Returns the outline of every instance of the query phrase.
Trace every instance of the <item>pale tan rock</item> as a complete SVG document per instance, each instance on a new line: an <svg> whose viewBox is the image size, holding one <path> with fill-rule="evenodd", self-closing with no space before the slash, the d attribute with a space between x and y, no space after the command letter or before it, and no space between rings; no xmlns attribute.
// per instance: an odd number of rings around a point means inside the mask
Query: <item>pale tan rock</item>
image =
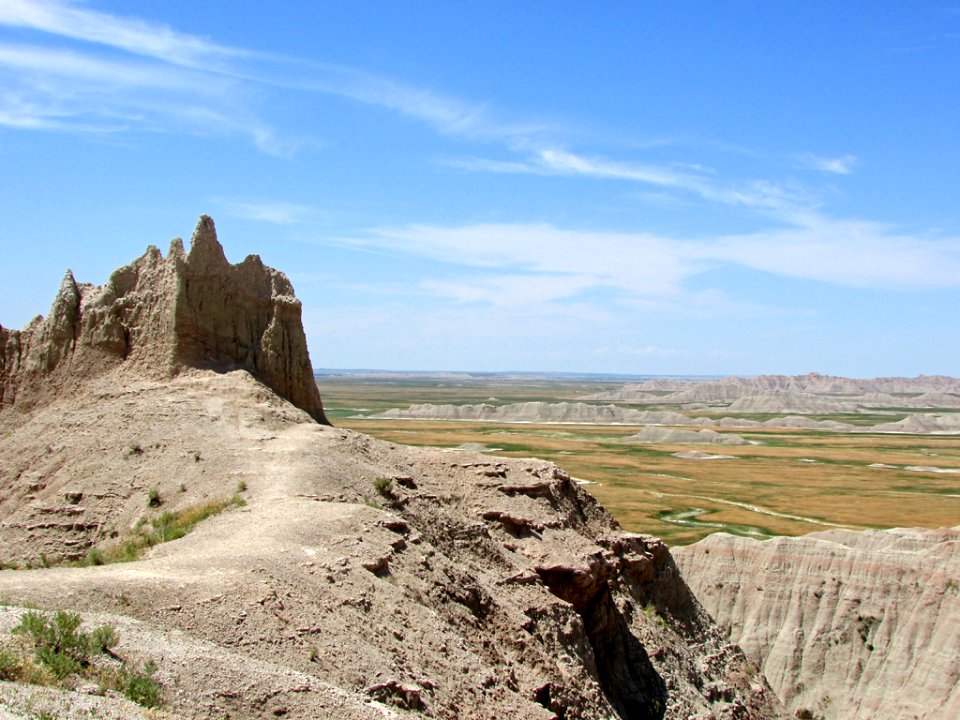
<svg viewBox="0 0 960 720"><path fill-rule="evenodd" d="M204 215L198 222L188 255L178 238L172 242L166 260L153 245L136 261L115 271L104 286L77 285L71 273L67 273L46 319L38 317L20 332L0 328L0 409L13 405L25 412L62 394L72 392L86 380L121 365L140 377L165 379L189 369L246 370L320 422L325 422L322 404L313 375L300 318L301 307L285 274L264 266L256 255L232 266L225 258L211 219Z"/></svg>
<svg viewBox="0 0 960 720"><path fill-rule="evenodd" d="M673 551L686 579L707 609L757 663L791 712L830 719L917 718L960 718L960 527L951 530L827 531L796 538L776 538L763 542L717 533L694 545Z"/></svg>

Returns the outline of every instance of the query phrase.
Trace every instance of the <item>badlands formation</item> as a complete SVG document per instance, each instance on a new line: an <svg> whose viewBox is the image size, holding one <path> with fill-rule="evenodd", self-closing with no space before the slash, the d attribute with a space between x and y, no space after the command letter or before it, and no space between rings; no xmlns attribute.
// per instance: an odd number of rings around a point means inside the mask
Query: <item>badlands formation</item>
<svg viewBox="0 0 960 720"><path fill-rule="evenodd" d="M797 538L777 538L761 542L717 532L693 546L674 550L677 562L698 598L757 664L795 717L820 718L909 718L947 719L960 717L960 528L939 530L905 529L870 531L829 530Z"/></svg>
<svg viewBox="0 0 960 720"><path fill-rule="evenodd" d="M780 718L783 708L761 675L717 628L686 584L666 547L653 537L627 533L561 469L543 460L512 460L399 446L325 424L300 321L300 307L286 278L252 256L236 266L226 262L211 220L201 217L188 254L176 240L165 258L154 248L99 287L78 284L68 274L48 316L18 332L0 329L0 529L0 645L13 642L9 632L27 606L80 612L88 626L110 623L121 637L113 652L133 662L155 661L165 707L148 713L126 699L85 686L61 690L0 680L0 717L221 718L516 718L580 720L615 718ZM97 547L105 554L163 518L236 495L243 498L179 539L155 545L138 560L86 567L71 564Z"/></svg>
<svg viewBox="0 0 960 720"><path fill-rule="evenodd" d="M802 376L760 376L752 378L729 377L715 382L671 380L655 380L581 397L577 402L443 405L423 404L391 409L368 417L374 419L482 421L489 422L553 424L666 426L679 427L812 429L837 432L939 434L960 434L960 413L935 411L960 409L960 381L949 377L886 378L859 380L813 374ZM833 419L813 419L811 415L855 415L861 413L892 416L890 421L861 427ZM711 416L698 416L677 412L677 408L690 412L708 412ZM744 416L759 415L775 415L763 421ZM679 434L673 442L684 442Z"/></svg>

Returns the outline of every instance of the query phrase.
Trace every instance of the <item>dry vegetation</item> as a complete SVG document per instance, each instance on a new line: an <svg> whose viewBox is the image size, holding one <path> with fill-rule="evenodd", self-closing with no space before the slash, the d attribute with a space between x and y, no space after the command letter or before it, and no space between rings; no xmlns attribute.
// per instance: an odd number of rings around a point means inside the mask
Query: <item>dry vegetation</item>
<svg viewBox="0 0 960 720"><path fill-rule="evenodd" d="M960 475L903 469L912 466L960 469L960 436L853 434L786 430L735 431L757 445L703 449L736 456L732 459L694 460L677 458L673 455L692 446L624 445L621 440L639 429L626 426L579 426L395 420L366 420L355 416L418 403L501 403L537 400L559 401L610 388L609 384L536 380L458 379L366 380L358 378L321 378L320 390L333 423L398 443L444 447L481 443L493 454L514 457L536 456L557 462L578 478L596 483L588 487L628 530L653 533L675 544L691 543L718 529L762 536L768 534L798 535L834 525L881 528L903 526L943 527L960 524ZM890 468L869 467L878 463L896 467Z"/></svg>

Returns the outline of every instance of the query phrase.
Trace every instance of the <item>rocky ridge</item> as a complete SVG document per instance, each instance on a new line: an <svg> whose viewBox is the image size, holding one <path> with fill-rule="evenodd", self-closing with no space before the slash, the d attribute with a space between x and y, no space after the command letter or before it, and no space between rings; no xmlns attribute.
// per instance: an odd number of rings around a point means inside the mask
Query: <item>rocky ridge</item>
<svg viewBox="0 0 960 720"><path fill-rule="evenodd" d="M748 377L733 376L714 381L670 381L666 383L660 380L629 384L620 389L582 398L586 400L606 400L620 402L629 402L627 397L641 393L667 392L659 396L662 402L710 402L731 401L740 397L771 392L793 392L820 395L854 396L877 393L885 394L889 396L934 393L960 394L960 379L944 376L919 376L912 378L895 377L867 379L857 379L811 373L803 376L763 375Z"/></svg>
<svg viewBox="0 0 960 720"><path fill-rule="evenodd" d="M123 657L156 661L170 711L182 717L390 718L394 717L475 718L506 717L579 720L610 718L764 718L780 716L779 702L737 647L725 639L690 592L665 546L655 538L627 533L564 472L550 463L398 446L315 422L320 407L290 388L281 395L265 368L310 368L296 363L299 307L276 271L227 264L208 219L202 219L189 257L173 250L166 261L152 250L101 288L69 287L49 319L5 339L5 399L0 420L0 569L1 630L10 627L23 606L67 608L119 628ZM241 492L246 505L212 516L184 538L154 546L139 561L91 567L56 566L96 547L108 551L170 512L190 511ZM27 718L23 707L5 701L21 690L0 684L0 713ZM268 303L265 282L253 298L238 296L247 274L272 283ZM63 717L82 717L76 698L68 696ZM249 302L255 319L228 309ZM24 569L41 558L54 567ZM274 359L264 346L287 349ZM31 689L41 700L55 692Z"/></svg>
<svg viewBox="0 0 960 720"><path fill-rule="evenodd" d="M699 599L760 667L790 711L798 717L835 719L910 718L947 718L960 716L960 528L938 530L906 529L867 531L830 530L801 537L760 541L717 533L694 545L673 550L679 566Z"/></svg>

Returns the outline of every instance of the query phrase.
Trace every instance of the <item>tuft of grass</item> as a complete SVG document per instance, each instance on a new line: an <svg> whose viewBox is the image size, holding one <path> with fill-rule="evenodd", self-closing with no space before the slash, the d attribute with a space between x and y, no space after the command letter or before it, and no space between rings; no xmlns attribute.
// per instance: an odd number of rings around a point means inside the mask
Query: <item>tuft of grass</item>
<svg viewBox="0 0 960 720"><path fill-rule="evenodd" d="M98 565L134 561L140 558L144 550L159 544L182 538L201 522L231 507L245 506L246 501L236 493L229 499L213 500L176 511L165 511L148 523L138 523L133 533L118 544L106 547L102 549L94 547L89 550L87 556L77 564L84 566Z"/></svg>
<svg viewBox="0 0 960 720"><path fill-rule="evenodd" d="M236 490L238 493L243 492L247 490L247 484L245 481L241 480L237 483Z"/></svg>
<svg viewBox="0 0 960 720"><path fill-rule="evenodd" d="M0 645L0 680L15 681L21 676L22 670L22 664L19 658L13 652Z"/></svg>
<svg viewBox="0 0 960 720"><path fill-rule="evenodd" d="M161 685L152 677L156 671L155 663L147 662L141 670L131 669L125 666L119 671L118 676L123 694L130 700L139 704L144 707L151 708L157 707L161 701Z"/></svg>
<svg viewBox="0 0 960 720"><path fill-rule="evenodd" d="M92 547L88 550L87 554L80 564L83 566L94 566L103 565L105 561L102 551L96 547Z"/></svg>
<svg viewBox="0 0 960 720"><path fill-rule="evenodd" d="M159 507L162 503L158 489L155 487L148 490L148 507Z"/></svg>
<svg viewBox="0 0 960 720"><path fill-rule="evenodd" d="M378 476L373 482L374 489L383 497L390 497L392 494L392 484L393 482L391 478L384 476Z"/></svg>

